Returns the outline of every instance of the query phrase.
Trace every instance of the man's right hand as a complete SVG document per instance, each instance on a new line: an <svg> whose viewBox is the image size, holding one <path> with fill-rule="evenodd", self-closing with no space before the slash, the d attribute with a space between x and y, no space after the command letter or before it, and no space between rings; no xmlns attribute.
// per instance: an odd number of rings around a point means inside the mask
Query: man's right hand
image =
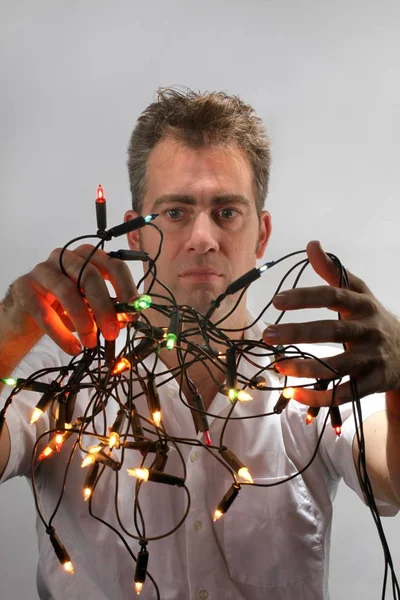
<svg viewBox="0 0 400 600"><path fill-rule="evenodd" d="M94 347L97 342L96 334L98 328L106 340L114 340L118 335L120 328L116 313L105 280L111 283L120 302L125 302L138 294L130 269L122 260L111 258L102 250L97 250L84 270L80 285L85 298L80 294L76 283L85 259L94 247L85 243L72 251L65 251L63 257L63 265L68 276L63 274L59 266L60 249L53 250L47 260L37 265L32 271L16 280L12 285L3 303L1 319L6 319L8 333L19 338L39 338L45 333L68 354L77 355L82 349L80 343L71 331L76 331L82 344L87 347Z"/></svg>

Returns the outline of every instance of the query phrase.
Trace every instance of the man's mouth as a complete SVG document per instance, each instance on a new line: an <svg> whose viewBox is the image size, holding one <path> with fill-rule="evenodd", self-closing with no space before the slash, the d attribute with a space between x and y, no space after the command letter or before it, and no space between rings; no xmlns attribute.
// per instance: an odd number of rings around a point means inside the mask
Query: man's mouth
<svg viewBox="0 0 400 600"><path fill-rule="evenodd" d="M197 281L211 281L215 280L221 276L217 271L211 268L202 267L202 268L197 268L188 269L179 275L180 278L189 279Z"/></svg>

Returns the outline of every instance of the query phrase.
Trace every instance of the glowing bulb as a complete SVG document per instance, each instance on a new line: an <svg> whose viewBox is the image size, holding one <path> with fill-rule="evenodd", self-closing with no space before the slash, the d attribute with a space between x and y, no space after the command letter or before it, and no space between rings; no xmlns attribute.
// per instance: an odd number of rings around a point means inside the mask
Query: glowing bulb
<svg viewBox="0 0 400 600"><path fill-rule="evenodd" d="M342 431L340 426L336 426L338 427L335 427L335 431L337 436L340 436Z"/></svg>
<svg viewBox="0 0 400 600"><path fill-rule="evenodd" d="M93 464L94 464L95 460L95 458L93 455L89 454L88 454L82 462L81 464L81 468L84 468Z"/></svg>
<svg viewBox="0 0 400 600"><path fill-rule="evenodd" d="M38 457L38 461L40 461L49 456L53 453L53 449L49 446L48 446L46 447L45 447Z"/></svg>
<svg viewBox="0 0 400 600"><path fill-rule="evenodd" d="M109 448L113 448L114 447L119 448L120 444L120 437L118 433L116 432L111 432L109 439L109 444L108 442Z"/></svg>
<svg viewBox="0 0 400 600"><path fill-rule="evenodd" d="M17 384L17 380L12 378L1 378L0 381L6 385L15 386Z"/></svg>
<svg viewBox="0 0 400 600"><path fill-rule="evenodd" d="M228 395L229 399L233 402L237 397L237 391L234 389L232 388L228 390Z"/></svg>
<svg viewBox="0 0 400 600"><path fill-rule="evenodd" d="M33 424L44 414L43 411L37 408L35 408L32 414L32 416L30 422L31 426Z"/></svg>
<svg viewBox="0 0 400 600"><path fill-rule="evenodd" d="M151 296L147 295L148 294L144 294L134 300L133 303L133 307L139 312L146 309L150 307L152 302Z"/></svg>
<svg viewBox="0 0 400 600"><path fill-rule="evenodd" d="M166 345L167 349L172 350L175 346L177 340L177 336L173 333L168 333L166 337Z"/></svg>
<svg viewBox="0 0 400 600"><path fill-rule="evenodd" d="M66 561L68 562L63 563L63 566L66 571L72 574L74 573L74 569L73 565L71 561Z"/></svg>
<svg viewBox="0 0 400 600"><path fill-rule="evenodd" d="M121 358L116 364L111 372L112 376L113 375L119 374L131 368L131 365L129 361L125 358Z"/></svg>
<svg viewBox="0 0 400 600"><path fill-rule="evenodd" d="M222 517L224 513L217 509L216 509L213 516L213 520L214 522L221 518Z"/></svg>
<svg viewBox="0 0 400 600"><path fill-rule="evenodd" d="M293 398L295 393L295 389L293 387L283 388L282 395L287 399L291 399Z"/></svg>
<svg viewBox="0 0 400 600"><path fill-rule="evenodd" d="M212 444L211 435L210 437L210 432L207 430L203 432L203 438L206 445L211 446Z"/></svg>
<svg viewBox="0 0 400 600"><path fill-rule="evenodd" d="M101 185L99 185L97 189L97 195L96 200L98 203L102 203L105 202L104 193L103 189Z"/></svg>
<svg viewBox="0 0 400 600"><path fill-rule="evenodd" d="M312 415L308 414L306 416L306 424L311 424L313 422L314 418Z"/></svg>
<svg viewBox="0 0 400 600"><path fill-rule="evenodd" d="M87 501L90 497L92 493L92 489L88 487L86 487L83 492L84 496L84 500Z"/></svg>
<svg viewBox="0 0 400 600"><path fill-rule="evenodd" d="M253 483L253 479L249 472L247 467L243 467L238 470L238 475L250 483Z"/></svg>
<svg viewBox="0 0 400 600"><path fill-rule="evenodd" d="M135 590L138 596L140 594L143 588L143 583L139 582L135 582Z"/></svg>
<svg viewBox="0 0 400 600"><path fill-rule="evenodd" d="M63 443L64 435L62 434L56 434L55 439L56 444L59 445Z"/></svg>
<svg viewBox="0 0 400 600"><path fill-rule="evenodd" d="M149 476L149 470L146 468L135 468L131 469L127 469L129 475L145 481L147 481Z"/></svg>
<svg viewBox="0 0 400 600"><path fill-rule="evenodd" d="M88 452L91 454L95 454L101 451L102 449L102 445L98 444L100 445L96 445L90 446L88 448Z"/></svg>
<svg viewBox="0 0 400 600"><path fill-rule="evenodd" d="M253 397L247 392L243 390L239 390L237 394L237 399L241 402L247 402L253 400Z"/></svg>
<svg viewBox="0 0 400 600"><path fill-rule="evenodd" d="M156 411L152 413L152 415L153 421L156 426L159 427L161 422L161 413L160 411Z"/></svg>

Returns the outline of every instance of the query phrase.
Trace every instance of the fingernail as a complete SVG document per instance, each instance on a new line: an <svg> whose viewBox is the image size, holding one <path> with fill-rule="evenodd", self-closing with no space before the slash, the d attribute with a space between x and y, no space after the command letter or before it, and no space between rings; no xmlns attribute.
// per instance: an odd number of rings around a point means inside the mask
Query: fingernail
<svg viewBox="0 0 400 600"><path fill-rule="evenodd" d="M278 337L278 331L275 327L271 326L269 326L264 332L263 336L265 340L271 341L275 341Z"/></svg>

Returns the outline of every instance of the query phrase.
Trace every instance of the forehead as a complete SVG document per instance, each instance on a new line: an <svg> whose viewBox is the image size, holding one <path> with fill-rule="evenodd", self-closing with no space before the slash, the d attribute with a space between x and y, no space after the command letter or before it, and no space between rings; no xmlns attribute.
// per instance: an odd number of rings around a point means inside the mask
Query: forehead
<svg viewBox="0 0 400 600"><path fill-rule="evenodd" d="M241 149L236 146L228 146L221 148L206 146L196 148L188 147L178 140L170 137L161 140L152 150L147 163L146 178L147 187L146 197L153 200L163 194L189 194L200 200L223 193L240 194L255 202L253 188L253 175L249 160Z"/></svg>

